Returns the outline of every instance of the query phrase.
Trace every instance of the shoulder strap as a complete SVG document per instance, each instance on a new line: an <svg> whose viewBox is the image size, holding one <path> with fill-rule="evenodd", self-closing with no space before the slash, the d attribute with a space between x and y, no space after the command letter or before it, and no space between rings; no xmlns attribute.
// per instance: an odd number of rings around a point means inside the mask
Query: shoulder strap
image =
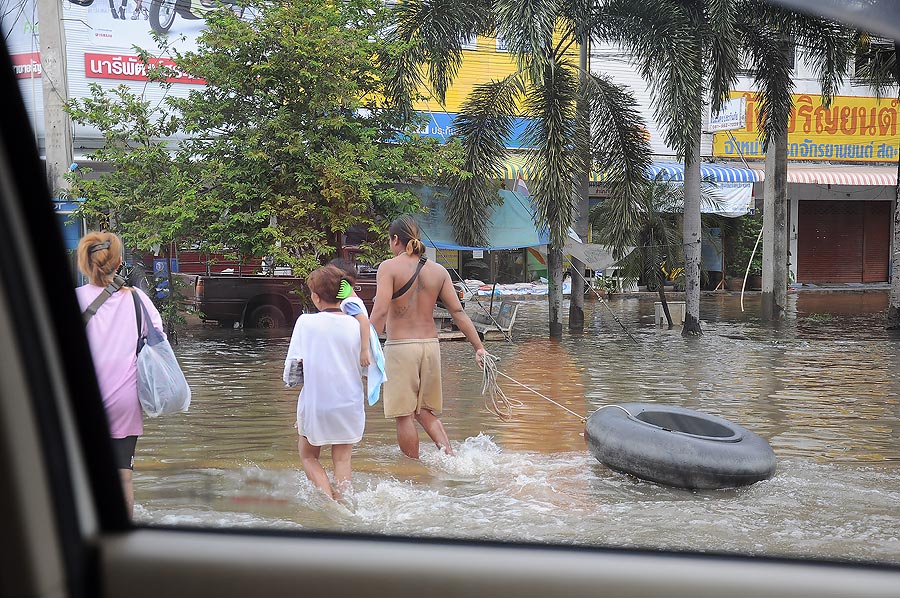
<svg viewBox="0 0 900 598"><path fill-rule="evenodd" d="M131 293L134 303L137 328L137 337L136 354L140 353L141 349L143 348L144 342L142 315L142 308L141 301L136 291L132 288Z"/></svg>
<svg viewBox="0 0 900 598"><path fill-rule="evenodd" d="M392 300L403 296L412 286L416 280L422 268L428 259L424 254L420 256L418 264L414 273L408 281L399 289L393 293Z"/></svg>
<svg viewBox="0 0 900 598"><path fill-rule="evenodd" d="M116 274L111 282L89 306L85 310L82 315L84 323L87 324L93 316L106 301L125 284L125 280Z"/></svg>

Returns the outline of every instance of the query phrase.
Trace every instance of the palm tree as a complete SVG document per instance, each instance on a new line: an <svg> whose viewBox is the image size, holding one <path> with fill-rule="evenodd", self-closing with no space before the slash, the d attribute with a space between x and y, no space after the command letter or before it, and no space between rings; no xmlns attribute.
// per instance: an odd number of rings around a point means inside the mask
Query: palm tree
<svg viewBox="0 0 900 598"><path fill-rule="evenodd" d="M765 144L776 143L776 168L772 178L779 199L775 216L785 226L784 187L786 179L786 135L791 106L792 75L788 52L791 43L797 43L801 54L820 74L823 98L829 102L846 69L847 47L844 31L833 23L770 6L759 0L613 0L603 6L602 34L625 47L651 87L655 115L665 130L667 143L685 160L685 212L683 230L686 284L686 316L683 335L699 335L700 245L701 240L699 192L702 107L707 99L713 112L719 111L736 81L742 55L749 62L751 75L760 92L762 108L760 118ZM782 243L781 253L773 259L780 266L774 287L787 292L787 264L786 243Z"/></svg>
<svg viewBox="0 0 900 598"><path fill-rule="evenodd" d="M597 237L601 243L611 247L613 256L617 261L617 274L627 279L644 279L650 288L655 286L665 309L670 328L673 324L666 305L662 265L680 263L685 259L680 234L677 228L678 214L683 213L685 202L685 186L657 178L638 199L632 221L621 222L622 212L609 202L600 203L593 211L591 217ZM719 206L719 196L715 183L704 179L701 183L701 203L704 207L715 209Z"/></svg>
<svg viewBox="0 0 900 598"><path fill-rule="evenodd" d="M588 176L590 168L604 172L617 205L629 207L645 188L650 149L643 135L643 123L630 93L604 76L589 73L579 68L575 46L588 37L597 14L591 2L557 2L553 0L409 0L396 6L396 35L406 48L399 56L385 57L392 61L396 73L388 83L389 98L412 117L414 97L424 90L442 104L462 61L462 40L478 34L504 38L517 68L508 76L476 86L463 104L454 128L464 148L465 170L471 175L453 182L446 210L460 244L483 246L489 208L497 199L491 185L508 154L507 146L516 116L528 118L522 146L530 148L525 159L534 181L533 193L537 224L548 230L549 327L552 338L562 335L562 248L573 218L573 206L577 203L580 183ZM579 119L579 104L586 118Z"/></svg>
<svg viewBox="0 0 900 598"><path fill-rule="evenodd" d="M685 266L686 315L682 335L699 336L702 332L699 319L701 227L700 208L700 152L702 113L707 100L715 112L721 108L737 78L739 55L735 41L736 3L732 0L612 0L601 7L604 17L598 21L598 33L603 37L614 40L626 49L650 87L655 116L664 129L667 142L685 162L684 181L685 200L682 237Z"/></svg>
<svg viewBox="0 0 900 598"><path fill-rule="evenodd" d="M871 87L879 99L886 97L889 92L900 93L900 63L897 58L900 51L900 44L896 41L879 40L866 33L858 33L857 38L858 45L857 62L860 66L855 73L857 77ZM886 317L886 328L890 330L900 330L900 252L896 251L892 254L891 277L891 287L888 310ZM900 160L898 160L898 173L895 188L895 211L892 230L893 238L892 246L900 249Z"/></svg>

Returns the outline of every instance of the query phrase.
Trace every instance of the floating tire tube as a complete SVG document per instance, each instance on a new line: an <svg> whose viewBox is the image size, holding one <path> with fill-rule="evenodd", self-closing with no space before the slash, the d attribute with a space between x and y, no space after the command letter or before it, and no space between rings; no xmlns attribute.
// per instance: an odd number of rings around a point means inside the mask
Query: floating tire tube
<svg viewBox="0 0 900 598"><path fill-rule="evenodd" d="M611 469L662 484L691 489L711 489L743 486L773 477L776 467L775 454L766 440L746 429L722 418L679 407L645 403L626 403L602 408L588 418L585 433L590 452L602 463Z"/></svg>

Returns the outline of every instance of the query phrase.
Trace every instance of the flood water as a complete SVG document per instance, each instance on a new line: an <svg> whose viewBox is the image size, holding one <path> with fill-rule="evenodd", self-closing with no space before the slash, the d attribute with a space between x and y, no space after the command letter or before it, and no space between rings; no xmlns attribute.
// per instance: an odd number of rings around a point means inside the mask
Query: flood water
<svg viewBox="0 0 900 598"><path fill-rule="evenodd" d="M393 422L384 419L380 404L369 408L365 437L355 448L352 508L331 503L310 485L299 466L294 425L297 392L284 388L280 379L288 338L232 329L192 328L182 333L176 349L194 392L191 413L145 421L145 436L138 442L135 475L136 521L153 524L276 528L741 553L900 563L900 336L882 330L887 293L793 293L787 319L776 327L759 321L759 297L745 297L745 313L736 294L702 298L703 338L691 340L653 325L653 299L615 298L607 303L638 342L631 342L603 305L591 300L586 306L587 332L554 343L546 339L546 298L535 297L522 302L512 342L489 342L487 350L500 357L500 370L580 414L588 415L605 404L636 401L678 405L721 416L755 431L771 443L779 462L773 479L737 490L689 491L664 487L610 471L588 454L579 419L521 387L504 383L507 395L524 403L504 422L484 408L480 375L467 342L442 342L445 409L443 419L458 456L442 457L422 432L422 462L406 459L396 446Z"/></svg>

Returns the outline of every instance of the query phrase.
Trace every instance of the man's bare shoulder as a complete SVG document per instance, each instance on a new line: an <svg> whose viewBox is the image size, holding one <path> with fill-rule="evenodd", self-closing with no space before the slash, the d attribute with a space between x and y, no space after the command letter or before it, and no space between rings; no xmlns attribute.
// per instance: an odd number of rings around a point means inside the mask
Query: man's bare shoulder
<svg viewBox="0 0 900 598"><path fill-rule="evenodd" d="M436 279L441 278L449 278L449 273L445 267L441 264L435 261L429 260L429 273L432 278Z"/></svg>
<svg viewBox="0 0 900 598"><path fill-rule="evenodd" d="M397 262L396 257L386 259L379 264L377 271L377 275L389 275L395 272L397 267Z"/></svg>

